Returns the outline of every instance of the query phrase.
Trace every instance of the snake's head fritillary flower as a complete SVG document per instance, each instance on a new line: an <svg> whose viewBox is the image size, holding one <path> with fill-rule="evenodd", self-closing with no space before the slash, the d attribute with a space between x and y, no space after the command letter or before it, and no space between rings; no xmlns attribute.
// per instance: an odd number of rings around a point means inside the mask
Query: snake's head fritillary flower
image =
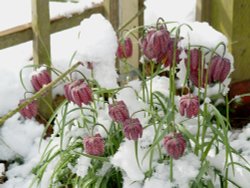
<svg viewBox="0 0 250 188"><path fill-rule="evenodd" d="M95 136L89 136L84 138L83 141L84 149L87 154L97 156L102 156L104 154L105 148L105 144L103 139L100 134L96 134Z"/></svg>
<svg viewBox="0 0 250 188"><path fill-rule="evenodd" d="M133 48L131 37L130 39L129 37L125 39L119 42L119 43L117 51L117 56L119 59L128 58L132 56Z"/></svg>
<svg viewBox="0 0 250 188"><path fill-rule="evenodd" d="M197 87L201 87L203 88L207 85L205 84L210 84L209 79L208 81L206 80L207 74L207 69L203 68L205 69L200 69L200 71L197 70L191 71L190 72L189 78L190 80L193 84L194 85Z"/></svg>
<svg viewBox="0 0 250 188"><path fill-rule="evenodd" d="M39 91L43 86L49 84L51 81L51 76L48 71L45 67L42 67L38 69L32 73L31 79L31 83L33 87L36 90L34 91Z"/></svg>
<svg viewBox="0 0 250 188"><path fill-rule="evenodd" d="M123 130L124 134L127 139L136 141L140 138L142 137L143 129L141 124L138 118L133 119L132 118L125 120L123 123Z"/></svg>
<svg viewBox="0 0 250 188"><path fill-rule="evenodd" d="M197 73L200 66L201 68L202 62L202 51L199 49L195 48L189 51L191 52L189 52L190 58L190 71L192 72L196 71ZM187 59L185 59L186 66L188 66L188 56ZM188 54L188 52L186 49L186 53Z"/></svg>
<svg viewBox="0 0 250 188"><path fill-rule="evenodd" d="M172 38L171 37L168 43L168 48L163 60L162 61L162 62L166 68L167 67L170 66L170 68L173 64L174 59L175 61L175 63L178 64L181 60L181 58L179 57L181 53L181 49L182 48L178 47L178 42L182 39L179 39L179 41L175 41L178 39ZM174 58L175 56L175 60Z"/></svg>
<svg viewBox="0 0 250 188"><path fill-rule="evenodd" d="M190 118L197 116L199 112L199 101L198 96L196 96L192 94L188 93L190 94L184 95L182 96L180 100L180 105L179 110L181 115Z"/></svg>
<svg viewBox="0 0 250 188"><path fill-rule="evenodd" d="M76 80L71 83L66 84L64 87L65 98L70 101L71 101L81 107L82 105L82 103L86 105L93 101L92 95L92 91L90 87L82 80Z"/></svg>
<svg viewBox="0 0 250 188"><path fill-rule="evenodd" d="M185 150L186 146L186 142L182 135L183 134L177 133L172 133L174 134L170 134L164 137L163 144L164 147L169 156L170 156L175 159L179 159L183 154Z"/></svg>
<svg viewBox="0 0 250 188"><path fill-rule="evenodd" d="M211 63L209 67L209 72L208 74L209 78L209 82L215 83L213 82L221 82L221 83L225 80L229 73L230 72L231 64L229 59L221 57L217 55L211 59Z"/></svg>
<svg viewBox="0 0 250 188"><path fill-rule="evenodd" d="M112 119L114 121L119 123L123 123L125 120L129 118L129 113L128 109L126 105L123 101L118 101L113 104L109 104L109 115Z"/></svg>
<svg viewBox="0 0 250 188"><path fill-rule="evenodd" d="M151 60L155 60L157 63L161 63L161 62L164 58L166 55L168 49L168 45L170 40L170 35L169 31L165 28L161 27L163 28L157 29L153 29L149 30L145 37L140 40L140 46L144 55L149 59Z"/></svg>
<svg viewBox="0 0 250 188"><path fill-rule="evenodd" d="M31 119L31 118L36 116L38 112L38 106L37 101L33 101L27 105L18 112L25 118L30 119ZM26 99L23 99L19 101L19 105L20 105L26 101Z"/></svg>

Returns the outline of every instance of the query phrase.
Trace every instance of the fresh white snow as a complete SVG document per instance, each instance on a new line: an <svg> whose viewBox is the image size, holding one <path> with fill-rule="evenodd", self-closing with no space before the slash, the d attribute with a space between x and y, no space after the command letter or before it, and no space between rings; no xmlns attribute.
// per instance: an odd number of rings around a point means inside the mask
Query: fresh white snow
<svg viewBox="0 0 250 188"><path fill-rule="evenodd" d="M93 69L94 77L100 85L102 87L110 89L118 87L117 81L116 81L118 77L115 66L116 51L118 46L116 34L112 26L109 21L104 18L101 14L95 14L97 15L92 15L89 19L85 19L81 22L80 27L79 39L76 57L76 59L82 62L88 62L93 63Z"/></svg>
<svg viewBox="0 0 250 188"><path fill-rule="evenodd" d="M85 62L89 61L94 63L94 76L102 87L111 88L117 87L117 74L115 70L115 54L117 46L117 39L114 31L108 21L100 15L94 15L88 19L84 19L80 26L52 35L51 42L52 58L53 66L63 72L67 70L72 54L77 51L76 61L80 60ZM39 143L44 127L34 120L23 120L18 113L5 122L4 126L0 129L0 160L9 160L18 157L23 158L24 164L12 163L6 172L8 180L5 184L1 184L0 188L28 188L34 176L30 171L39 163L43 151L50 139L44 140L39 151ZM145 14L145 24L153 24L160 15L166 20L177 20L181 22L187 22L193 29L192 31L184 26L180 33L187 38L181 41L181 46L187 46L188 42L213 48L221 41L227 44L227 40L224 35L216 31L206 23L190 22L195 20L195 0L174 0L148 0L144 3L147 7ZM26 65L33 64L29 60L32 56L32 46L30 42L0 51L0 74L2 75L0 85L0 117L17 106L19 99L23 98L24 91L19 80L19 71ZM169 171L169 165L154 163L156 170L151 178L146 180L144 184L140 181L144 180L144 173L148 167L148 158L141 164L142 170L138 167L135 159L134 142L125 140L117 152L111 160L112 164L123 169L124 188L136 188L169 187L174 184L168 181ZM8 0L0 8L0 30L31 21L31 0ZM175 175L179 187L187 187L189 181L195 178L199 172L200 162L196 156L190 153L184 155L180 160L174 161ZM88 7L92 6L92 2L98 3L102 0L80 0L79 4L50 2L50 16L54 17L63 15L70 16L72 12L82 12ZM118 93L117 97L128 105L130 114L147 107L143 102L136 100L136 92L140 93L141 89L139 80L128 83L132 88L125 88ZM232 146L237 150L242 151L243 156L250 161L250 124L247 127L231 139ZM250 176L248 171L236 166L236 177L229 170L229 177L244 188L248 188ZM151 126L145 130L139 142L139 157L142 158L145 153L146 149L153 139ZM78 175L84 177L90 164L89 158L80 157L76 166L69 168ZM163 77L156 77L153 81L153 90L168 95L168 79ZM42 188L48 187L50 177L59 158L55 158L48 167L41 183ZM107 106L98 109L98 122L108 127L111 121L108 115ZM211 155L209 160L214 167L223 171L223 163L225 154L222 152L215 156ZM76 127L65 130L65 139L87 134ZM33 90L29 81L29 76L32 72L32 68L25 68L23 72L23 79L27 90ZM182 123L191 133L196 134L197 124L197 118ZM219 86L216 85L208 90L208 97L218 92ZM134 115L143 123L149 120L141 112ZM179 78L184 78L185 72L185 64L181 61ZM63 93L62 84L55 88L54 95ZM78 67L89 79L91 72L83 67ZM96 127L95 131L106 137L105 132L101 127ZM224 83L224 93L228 91L229 78ZM54 138L50 148L59 144L60 140ZM70 118L79 118L79 111L70 114ZM0 176L5 171L4 166L0 162ZM233 59L230 53L226 51L226 55L233 64ZM79 74L73 73L72 78L80 78ZM243 163L242 159L235 157L235 161ZM221 46L217 51L221 54L223 50ZM105 166L101 174L111 166ZM76 107L71 103L68 110ZM11 7L13 14L5 7ZM182 118L177 115L177 120L182 121ZM66 147L68 143L66 139L63 146ZM172 6L165 6L171 2ZM7 15L9 16L7 21L5 20ZM80 38L77 37L80 31ZM53 73L53 78L57 77ZM233 71L233 65L230 70ZM56 118L60 120L60 116Z"/></svg>

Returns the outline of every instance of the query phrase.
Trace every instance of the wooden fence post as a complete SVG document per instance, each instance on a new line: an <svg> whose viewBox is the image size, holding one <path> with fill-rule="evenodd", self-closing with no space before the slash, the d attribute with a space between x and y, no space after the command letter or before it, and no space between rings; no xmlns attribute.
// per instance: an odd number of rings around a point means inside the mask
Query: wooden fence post
<svg viewBox="0 0 250 188"><path fill-rule="evenodd" d="M144 13L143 15L144 0L121 0L121 11L120 16L121 14L120 21L120 26L124 25L125 24L135 16L136 16L134 20L127 25L124 29L125 30L129 30L136 27L140 26L144 24ZM132 40L133 44L133 55L132 57L128 59L128 63L132 65L133 67L138 68L139 64L140 54L140 50L138 44L138 40L134 39L136 38L132 36L130 36ZM138 38L140 37L139 32L139 30L136 30L136 32L134 32L135 36Z"/></svg>
<svg viewBox="0 0 250 188"><path fill-rule="evenodd" d="M114 29L117 30L119 26L119 0L104 0L103 5L104 3L104 14L106 18L110 21Z"/></svg>
<svg viewBox="0 0 250 188"><path fill-rule="evenodd" d="M232 52L234 56L235 60L235 71L233 74L233 81L240 81L248 79L250 79L250 73L249 75L250 65L250 24L249 20L250 16L250 1L248 0L234 0L233 11L232 32L231 42Z"/></svg>
<svg viewBox="0 0 250 188"><path fill-rule="evenodd" d="M33 57L34 63L40 65L45 64L48 66L52 65L51 64L50 51L50 25L49 4L49 0L32 0L32 19L33 41ZM49 106L53 107L52 106L52 94L51 90L39 100L39 113L43 118L48 120L53 112Z"/></svg>
<svg viewBox="0 0 250 188"><path fill-rule="evenodd" d="M209 0L196 0L196 20L199 21L209 21L210 19L210 5L211 1Z"/></svg>
<svg viewBox="0 0 250 188"><path fill-rule="evenodd" d="M216 29L222 32L228 37L229 41L229 49L232 53L234 57L234 62L235 70L232 75L232 82L242 81L245 80L250 79L249 68L250 70L250 62L249 64L250 56L250 29L249 31L250 24L249 20L250 14L249 8L250 8L250 0L209 0L209 6L205 6L208 0L197 0L202 3L201 8L201 15L202 13L201 20L203 21L207 21Z"/></svg>

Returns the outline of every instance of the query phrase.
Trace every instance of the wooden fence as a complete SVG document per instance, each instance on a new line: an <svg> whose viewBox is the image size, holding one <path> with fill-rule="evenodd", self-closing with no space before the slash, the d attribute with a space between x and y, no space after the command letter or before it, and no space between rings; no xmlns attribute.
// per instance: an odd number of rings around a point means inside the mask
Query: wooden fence
<svg viewBox="0 0 250 188"><path fill-rule="evenodd" d="M113 26L116 30L130 19L142 9L144 0L104 0L102 4L95 5L81 13L72 13L71 17L60 16L51 20L49 14L49 0L32 0L32 22L22 25L0 32L0 50L9 47L29 41L33 39L33 51L34 63L39 64L45 64L50 65L50 34L61 31L79 25L82 19L86 18L95 13L100 13L110 20ZM235 58L235 66L236 70L233 74L233 81L238 81L250 79L249 69L250 49L250 44L249 40L250 36L250 22L248 21L250 16L250 0L197 0L197 19L200 21L207 21L214 27L225 34L229 39L229 48L232 52ZM143 24L143 13L126 27L128 29ZM47 111L47 106L42 106L46 103L40 103L40 112L47 120L52 112ZM139 49L134 53L133 62L134 67L138 66ZM51 105L51 93L44 98ZM52 0L55 1L63 1L61 0Z"/></svg>
<svg viewBox="0 0 250 188"><path fill-rule="evenodd" d="M234 62L235 70L232 75L232 81L236 82L250 79L250 73L249 75L250 65L250 10L250 0L197 0L197 19L200 21L206 21L210 23L214 28L220 31L226 35L229 40L229 49L232 53L234 57L235 63Z"/></svg>
<svg viewBox="0 0 250 188"><path fill-rule="evenodd" d="M33 40L33 55L34 63L39 65L44 64L50 65L50 34L58 32L67 29L71 28L80 24L83 19L88 17L92 14L96 13L100 13L104 15L108 19L109 19L115 30L132 18L143 6L143 0L104 0L103 3L95 5L81 13L72 13L72 16L70 17L59 16L50 20L49 9L49 0L32 0L32 22L25 24L0 32L0 50L9 47ZM39 112L45 119L49 119L52 112L49 110L47 105L52 103L51 90L47 95L43 97L43 101L39 101ZM143 24L143 14L134 19L133 22L126 27L128 29ZM138 64L139 53L137 51L134 55L135 63L133 64ZM129 14L123 7L129 7L133 7L129 10Z"/></svg>

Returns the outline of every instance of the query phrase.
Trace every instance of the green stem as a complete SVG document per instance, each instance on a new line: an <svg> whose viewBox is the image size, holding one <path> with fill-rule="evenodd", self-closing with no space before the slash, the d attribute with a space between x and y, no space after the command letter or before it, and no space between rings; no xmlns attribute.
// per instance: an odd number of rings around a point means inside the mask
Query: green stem
<svg viewBox="0 0 250 188"><path fill-rule="evenodd" d="M144 103L146 99L145 92L146 83L145 82L146 78L144 77L146 77L145 72L145 68L146 64L144 62L142 65L142 80L143 78L142 83L142 93L143 101Z"/></svg>
<svg viewBox="0 0 250 188"><path fill-rule="evenodd" d="M134 142L135 146L135 156L137 164L140 170L142 171L142 170L139 159L138 152L138 141L136 141Z"/></svg>
<svg viewBox="0 0 250 188"><path fill-rule="evenodd" d="M69 69L53 81L47 85L45 86L35 94L24 102L25 103L20 104L17 108L9 112L0 119L0 127L2 126L4 122L18 112L23 108L36 99L42 96L43 95L56 84L60 81L79 66L81 63L79 62L74 65Z"/></svg>
<svg viewBox="0 0 250 188"><path fill-rule="evenodd" d="M170 157L170 182L173 182L173 159L174 158Z"/></svg>
<svg viewBox="0 0 250 188"><path fill-rule="evenodd" d="M150 110L153 110L153 78L151 78L150 81ZM154 62L151 61L150 63L151 75L149 76L153 75L154 71Z"/></svg>
<svg viewBox="0 0 250 188"><path fill-rule="evenodd" d="M118 28L118 31L122 31L123 30L135 19L143 13L146 8L144 5L143 8L138 11L130 20L127 20L129 21L125 23L125 24Z"/></svg>

